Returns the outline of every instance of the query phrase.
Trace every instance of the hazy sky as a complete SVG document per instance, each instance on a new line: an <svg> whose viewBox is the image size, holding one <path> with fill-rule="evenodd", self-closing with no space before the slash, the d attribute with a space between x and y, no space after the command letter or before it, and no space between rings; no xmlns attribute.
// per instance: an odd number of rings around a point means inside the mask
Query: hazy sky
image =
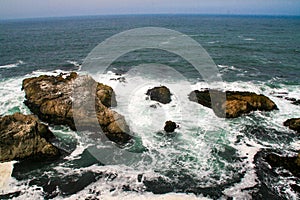
<svg viewBox="0 0 300 200"><path fill-rule="evenodd" d="M129 14L174 13L172 14L181 13L215 14L245 14L286 15L300 15L300 0L0 0L0 19L13 18L51 17L56 16L98 15L117 14Z"/></svg>

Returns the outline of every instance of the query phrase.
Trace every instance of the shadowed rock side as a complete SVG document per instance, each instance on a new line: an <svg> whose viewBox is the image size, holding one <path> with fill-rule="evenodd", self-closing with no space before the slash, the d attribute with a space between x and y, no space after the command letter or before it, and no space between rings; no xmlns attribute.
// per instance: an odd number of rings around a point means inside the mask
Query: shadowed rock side
<svg viewBox="0 0 300 200"><path fill-rule="evenodd" d="M226 112L226 118L235 118L241 116L242 114L246 114L256 110L265 111L270 111L278 109L275 103L267 97L263 95L259 95L251 92L238 92L226 91L226 102L220 104L215 106L219 109L226 109L225 114ZM202 105L206 107L212 108L210 93L217 97L219 95L220 97L223 92L215 90L210 90L200 91L196 90L189 94L189 99Z"/></svg>
<svg viewBox="0 0 300 200"><path fill-rule="evenodd" d="M286 157L277 155L275 154L271 153L267 155L265 159L272 167L282 167L288 170L295 176L300 177L300 154L294 157Z"/></svg>
<svg viewBox="0 0 300 200"><path fill-rule="evenodd" d="M54 159L60 157L60 151L48 141L56 136L49 130L47 126L39 122L38 118L33 115L25 115L18 113L14 113L16 114L0 117L0 160L1 162L5 161L18 160L29 158L34 159Z"/></svg>
<svg viewBox="0 0 300 200"><path fill-rule="evenodd" d="M23 88L26 95L26 99L24 103L28 106L31 111L37 115L42 120L51 124L66 125L73 129L86 130L98 132L101 128L107 137L111 140L118 143L123 143L130 140L129 129L123 116L112 110L109 107L117 105L114 92L111 87L97 82L91 77L86 75L80 76L73 72L68 76L63 77L63 75L55 76L51 76L43 75L38 77L30 78L23 80ZM76 102L77 108L73 107L75 100ZM74 116L76 116L76 124L74 121Z"/></svg>
<svg viewBox="0 0 300 200"><path fill-rule="evenodd" d="M291 118L293 119L289 119L284 122L284 126L286 126L293 130L298 132L299 134L300 132L300 118Z"/></svg>
<svg viewBox="0 0 300 200"><path fill-rule="evenodd" d="M161 103L166 104L171 102L171 94L170 90L166 87L165 86L161 86L159 87L155 87L151 89L148 90L146 94L147 95L149 95L151 100L157 101Z"/></svg>

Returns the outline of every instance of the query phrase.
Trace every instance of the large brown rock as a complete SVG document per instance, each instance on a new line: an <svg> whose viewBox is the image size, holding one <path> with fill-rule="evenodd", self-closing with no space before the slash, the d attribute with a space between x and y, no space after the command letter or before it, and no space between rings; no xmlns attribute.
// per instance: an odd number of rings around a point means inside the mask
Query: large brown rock
<svg viewBox="0 0 300 200"><path fill-rule="evenodd" d="M67 125L74 130L82 130L97 131L101 128L102 130L109 139L118 143L123 143L130 140L129 129L123 116L112 110L109 107L117 105L114 92L112 88L106 85L97 82L89 76L85 75L80 76L73 72L68 76L64 77L63 75L55 76L48 76L44 75L38 77L30 78L23 80L23 88L26 95L26 99L24 103L28 106L31 111L37 115L42 120L51 124L63 125Z"/></svg>
<svg viewBox="0 0 300 200"><path fill-rule="evenodd" d="M38 118L33 115L25 115L18 113L14 113L16 114L0 117L0 162L6 161L26 159L26 158L35 159L52 159L56 158L60 156L60 151L48 141L55 137L45 124L39 122Z"/></svg>
<svg viewBox="0 0 300 200"><path fill-rule="evenodd" d="M226 93L220 91L214 90L208 90L200 91L196 90L189 94L189 99L202 105L207 107L212 108L211 95L213 95L216 97L220 96L220 97L224 96L224 101L220 100L219 105L215 106L220 110L224 110L226 118L235 118L241 116L242 114L246 114L256 110L265 111L269 111L278 109L275 103L267 97L263 95L259 95L255 93L249 92L226 91ZM226 99L225 97L226 94Z"/></svg>
<svg viewBox="0 0 300 200"><path fill-rule="evenodd" d="M151 89L148 90L146 94L147 95L149 95L151 100L157 101L161 103L166 104L171 102L171 94L170 90L166 87L165 86L161 86L159 87L155 87Z"/></svg>
<svg viewBox="0 0 300 200"><path fill-rule="evenodd" d="M300 118L291 118L293 119L289 119L284 122L284 126L286 126L293 130L298 131L296 132L300 133Z"/></svg>

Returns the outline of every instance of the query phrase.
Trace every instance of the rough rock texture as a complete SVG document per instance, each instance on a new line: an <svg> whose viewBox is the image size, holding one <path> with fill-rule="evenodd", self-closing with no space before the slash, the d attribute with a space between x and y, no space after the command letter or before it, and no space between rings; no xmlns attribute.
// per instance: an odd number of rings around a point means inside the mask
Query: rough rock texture
<svg viewBox="0 0 300 200"><path fill-rule="evenodd" d="M25 115L18 113L14 113L16 114L0 117L0 162L5 161L18 160L27 158L36 159L42 158L43 159L52 159L57 158L60 154L59 150L48 141L54 137L53 133L49 130L47 126L39 122L38 118L33 115Z"/></svg>
<svg viewBox="0 0 300 200"><path fill-rule="evenodd" d="M278 109L275 103L267 97L263 95L259 95L251 92L248 92L226 91L226 102L222 102L219 106L223 111L226 107L225 115L226 113L226 118L235 118L241 116L242 114L246 114L256 110L265 111L269 111ZM214 90L210 90L200 91L196 90L189 94L189 99L202 105L207 107L212 108L210 93L216 96L222 95L222 92Z"/></svg>
<svg viewBox="0 0 300 200"><path fill-rule="evenodd" d="M147 95L149 95L151 100L157 101L161 103L166 104L171 102L171 94L170 90L166 87L165 86L161 86L159 87L155 87L151 89L148 90L146 94Z"/></svg>
<svg viewBox="0 0 300 200"><path fill-rule="evenodd" d="M174 131L177 127L176 123L171 121L166 121L165 123L164 130L169 133L171 132L175 132Z"/></svg>
<svg viewBox="0 0 300 200"><path fill-rule="evenodd" d="M100 130L100 127L109 139L118 143L124 143L131 139L131 137L128 133L129 129L123 116L112 110L109 107L117 105L114 92L112 88L106 85L97 82L91 77L86 75L80 76L73 72L68 76L64 77L63 75L55 76L48 76L44 75L38 77L30 78L23 80L23 88L26 95L26 99L24 103L28 106L31 111L37 115L42 120L52 124L63 125L67 125L72 129L95 131L96 132Z"/></svg>
<svg viewBox="0 0 300 200"><path fill-rule="evenodd" d="M284 126L288 126L289 128L298 132L299 134L300 132L300 118L291 118L293 119L289 119L284 122Z"/></svg>
<svg viewBox="0 0 300 200"><path fill-rule="evenodd" d="M300 177L300 152L297 156L293 157L285 157L281 156L271 153L272 154L268 154L265 159L272 167L282 167L288 170L294 175L298 177Z"/></svg>

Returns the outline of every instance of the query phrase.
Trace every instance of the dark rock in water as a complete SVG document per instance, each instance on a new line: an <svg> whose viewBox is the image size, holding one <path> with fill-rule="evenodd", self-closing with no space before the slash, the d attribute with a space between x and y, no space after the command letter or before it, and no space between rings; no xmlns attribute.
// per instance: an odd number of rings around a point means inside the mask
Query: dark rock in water
<svg viewBox="0 0 300 200"><path fill-rule="evenodd" d="M196 90L189 94L189 99L202 105L206 107L212 108L211 95L215 97L221 96L226 94L226 102L220 102L216 106L220 111L224 110L226 118L235 118L241 116L242 114L246 114L256 110L265 111L277 110L278 109L275 103L267 97L263 95L259 95L251 92L248 92L226 91L226 93L220 91L214 90L208 90L200 91Z"/></svg>
<svg viewBox="0 0 300 200"><path fill-rule="evenodd" d="M24 89L26 95L26 99L24 103L28 106L28 108L42 120L51 124L66 125L75 131L76 129L93 131L97 132L100 127L107 137L109 139L118 143L123 143L130 140L129 129L123 116L112 110L109 107L117 105L114 92L112 88L106 85L97 82L91 77L86 75L80 76L77 73L73 72L64 78L62 75L56 76L50 76L44 75L23 80L22 88ZM74 108L75 102L78 107ZM76 128L75 125L74 119L76 122Z"/></svg>
<svg viewBox="0 0 300 200"><path fill-rule="evenodd" d="M300 133L300 118L291 118L293 119L289 119L284 122L284 126L286 126L293 130L298 131L296 132Z"/></svg>
<svg viewBox="0 0 300 200"><path fill-rule="evenodd" d="M295 98L286 97L285 99L292 102L292 104L296 105L300 105L300 100Z"/></svg>
<svg viewBox="0 0 300 200"><path fill-rule="evenodd" d="M169 133L171 132L175 132L173 131L177 128L177 124L174 122L170 121L166 121L165 123L164 130Z"/></svg>
<svg viewBox="0 0 300 200"><path fill-rule="evenodd" d="M300 193L300 185L294 184L292 184L290 185L293 190L299 193Z"/></svg>
<svg viewBox="0 0 300 200"><path fill-rule="evenodd" d="M150 105L150 107L156 109L157 107L157 105L153 104L154 105Z"/></svg>
<svg viewBox="0 0 300 200"><path fill-rule="evenodd" d="M119 77L117 78L112 78L109 80L113 80L118 81L122 83L126 83L126 81L125 77Z"/></svg>
<svg viewBox="0 0 300 200"><path fill-rule="evenodd" d="M38 118L33 115L25 115L18 113L14 113L16 114L0 117L0 148L1 152L0 157L0 161L6 161L26 159L54 159L59 157L60 153L59 149L52 145L49 140L55 137L45 124L39 122Z"/></svg>
<svg viewBox="0 0 300 200"><path fill-rule="evenodd" d="M146 94L147 95L149 95L151 100L157 101L161 103L166 104L171 102L171 94L170 90L166 87L165 86L161 86L159 87L155 87L151 89L148 90Z"/></svg>
<svg viewBox="0 0 300 200"><path fill-rule="evenodd" d="M156 109L157 107L161 107L162 106L158 103L150 105L150 107Z"/></svg>
<svg viewBox="0 0 300 200"><path fill-rule="evenodd" d="M265 158L268 163L273 167L282 167L288 170L295 176L300 177L300 152L297 156L293 157L286 157L277 155L273 153L269 153L271 154L267 154L266 158Z"/></svg>
<svg viewBox="0 0 300 200"><path fill-rule="evenodd" d="M254 156L254 162L257 176L259 180L258 184L256 185L257 191L252 194L253 199L286 199L287 197L286 191L292 188L288 188L292 180L298 182L298 178L291 175L292 171L296 171L287 168L288 165L296 165L293 163L296 159L296 157L288 157L280 156L276 150L263 149ZM283 184L278 185L278 181L283 182ZM287 172L288 169L291 172Z"/></svg>

